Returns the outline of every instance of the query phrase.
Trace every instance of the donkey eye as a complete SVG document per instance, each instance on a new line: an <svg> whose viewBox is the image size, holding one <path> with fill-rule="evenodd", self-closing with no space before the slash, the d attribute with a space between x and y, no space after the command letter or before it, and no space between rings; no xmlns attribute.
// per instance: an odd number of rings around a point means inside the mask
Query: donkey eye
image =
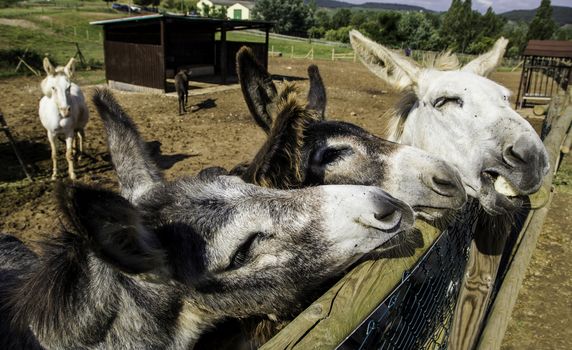
<svg viewBox="0 0 572 350"><path fill-rule="evenodd" d="M436 99L433 103L433 107L437 108L441 108L447 104L450 103L456 103L459 107L463 108L463 100L459 97L448 97L444 96Z"/></svg>
<svg viewBox="0 0 572 350"><path fill-rule="evenodd" d="M342 157L350 151L350 147L343 147L339 148L328 148L322 152L319 156L319 158L318 162L323 165L332 163L338 159Z"/></svg>
<svg viewBox="0 0 572 350"><path fill-rule="evenodd" d="M228 265L227 270L237 269L243 266L248 262L251 257L251 248L258 240L262 236L262 232L257 232L250 235L247 240L242 243L238 248L231 259L229 266Z"/></svg>

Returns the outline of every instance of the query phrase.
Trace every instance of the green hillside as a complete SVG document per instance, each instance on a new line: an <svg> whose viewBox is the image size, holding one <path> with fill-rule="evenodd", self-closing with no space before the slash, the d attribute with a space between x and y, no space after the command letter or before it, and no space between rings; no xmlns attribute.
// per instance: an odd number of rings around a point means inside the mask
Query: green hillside
<svg viewBox="0 0 572 350"><path fill-rule="evenodd" d="M572 24L572 7L556 6L552 6L553 10L553 17L554 21L560 25ZM521 21L530 22L534 17L536 13L536 9L529 10L515 10L499 14L509 20L516 21Z"/></svg>

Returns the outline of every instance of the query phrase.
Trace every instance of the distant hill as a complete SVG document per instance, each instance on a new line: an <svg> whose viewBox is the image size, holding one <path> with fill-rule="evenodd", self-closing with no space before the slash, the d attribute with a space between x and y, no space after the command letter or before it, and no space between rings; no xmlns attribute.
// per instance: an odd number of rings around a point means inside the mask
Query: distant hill
<svg viewBox="0 0 572 350"><path fill-rule="evenodd" d="M572 7L556 6L552 6L553 10L553 17L554 21L560 25L568 24L572 24ZM530 10L515 10L499 14L509 20L516 21L520 21L531 22L536 13L536 9Z"/></svg>
<svg viewBox="0 0 572 350"><path fill-rule="evenodd" d="M419 6L408 5L389 3L378 3L368 2L361 4L356 4L348 3L343 1L331 0L315 0L317 7L326 8L336 9L341 8L364 9L383 10L406 11L417 11L434 12Z"/></svg>

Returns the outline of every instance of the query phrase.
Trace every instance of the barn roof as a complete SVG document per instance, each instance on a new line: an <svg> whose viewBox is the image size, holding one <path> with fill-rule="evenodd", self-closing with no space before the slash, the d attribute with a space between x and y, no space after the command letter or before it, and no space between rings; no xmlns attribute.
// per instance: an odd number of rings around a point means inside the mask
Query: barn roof
<svg viewBox="0 0 572 350"><path fill-rule="evenodd" d="M111 25L127 23L133 24L134 23L144 23L149 22L162 21L167 19L177 21L186 22L194 24L200 24L212 27L222 27L222 24L228 30L266 27L270 27L274 26L274 22L254 20L237 20L229 19L231 20L222 19L191 16L167 14L151 14L153 15L136 16L90 22L93 25Z"/></svg>
<svg viewBox="0 0 572 350"><path fill-rule="evenodd" d="M558 40L530 40L523 54L526 56L538 56L553 57L572 58L572 41Z"/></svg>

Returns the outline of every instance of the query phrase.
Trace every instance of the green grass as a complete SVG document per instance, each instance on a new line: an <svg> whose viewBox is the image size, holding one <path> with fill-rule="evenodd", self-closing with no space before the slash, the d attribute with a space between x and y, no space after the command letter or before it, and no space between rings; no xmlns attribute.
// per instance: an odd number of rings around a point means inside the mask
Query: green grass
<svg viewBox="0 0 572 350"><path fill-rule="evenodd" d="M76 53L76 47L74 43L77 42L87 62L97 65L103 63L103 55L101 35L101 27L89 25L91 21L121 17L120 13L112 12L106 8L106 4L102 1L97 2L74 2L84 6L56 7L52 6L46 7L37 6L0 9L0 18L22 20L33 27L24 27L8 25L0 25L0 49L19 48L33 50L42 55L48 55L55 63L64 64ZM0 77L6 77L15 74L13 69L5 70L0 70ZM41 70L41 66L33 68Z"/></svg>
<svg viewBox="0 0 572 350"><path fill-rule="evenodd" d="M312 42L308 39L304 40L292 40L281 38L275 38L271 36L269 40L269 50L282 53L284 57L290 57L293 47L295 56L302 56L307 54L313 47L314 51L314 58L316 59L331 60L332 50L334 48L336 53L345 53L352 52L352 50L340 43L339 45L333 46ZM264 36L260 36L244 32L229 32L227 35L227 40L231 41L256 42L263 43L265 40Z"/></svg>

